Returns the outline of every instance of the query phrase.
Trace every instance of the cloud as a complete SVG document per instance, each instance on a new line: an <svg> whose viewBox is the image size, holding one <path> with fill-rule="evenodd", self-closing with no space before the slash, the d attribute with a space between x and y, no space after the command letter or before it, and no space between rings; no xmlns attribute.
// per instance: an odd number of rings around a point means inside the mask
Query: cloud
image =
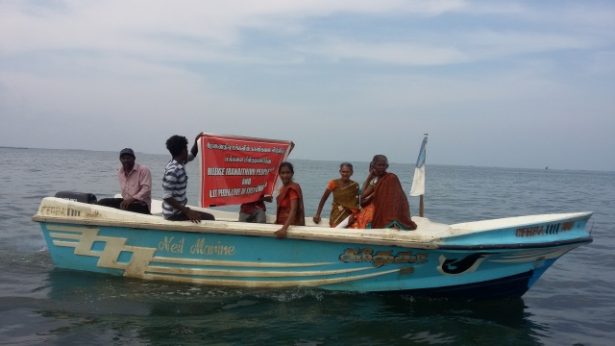
<svg viewBox="0 0 615 346"><path fill-rule="evenodd" d="M283 26L292 21L300 21L306 18L329 16L338 13L386 14L400 12L427 15L436 15L463 7L463 1L396 1L386 0L377 2L364 0L330 1L303 1L297 2L281 1L175 1L68 1L44 2L28 1L3 1L0 5L1 40L4 52L17 52L38 49L83 49L136 51L152 45L173 42L167 38L175 38L179 46L188 43L210 43L226 46L234 44L240 39L241 30L248 28L278 28L277 21Z"/></svg>
<svg viewBox="0 0 615 346"><path fill-rule="evenodd" d="M526 53L545 52L564 49L586 49L604 43L604 39L587 34L570 33L566 30L559 34L533 30L503 29L499 30L477 29L452 30L446 23L466 13L483 16L531 18L534 14L527 6L514 3L495 6L488 2L444 1L365 1L271 1L181 1L172 3L165 1L59 1L47 3L27 1L5 1L0 4L0 56L17 56L31 52L62 51L67 53L92 52L108 55L123 55L161 63L172 62L218 62L244 64L291 64L307 62L312 57L326 58L331 61L356 60L379 63L424 66L448 65ZM377 31L387 27L387 17L399 18L406 17L419 24L426 18L444 17L436 20L440 25L414 29L412 35L401 33L402 37L379 37L375 39L369 33L362 41L357 34L364 31ZM310 20L315 19L334 21L335 16L375 17L380 26L357 27L352 37L346 37L340 32L319 32ZM250 32L260 32L279 42L269 47L280 54L266 54L259 50L250 49L245 40ZM574 19L583 21L598 10L585 10L583 15L575 15ZM313 38L305 41L305 36Z"/></svg>
<svg viewBox="0 0 615 346"><path fill-rule="evenodd" d="M459 35L451 34L449 40L443 42L441 38L432 44L414 41L394 42L359 42L340 38L334 39L327 39L323 42L294 48L306 54L316 55L334 62L360 60L373 63L415 66L433 66L458 64L482 61L525 54L549 52L561 50L586 49L606 46L607 42L590 37L549 34L530 32L525 33L515 32L480 31L476 32L467 32Z"/></svg>
<svg viewBox="0 0 615 346"><path fill-rule="evenodd" d="M294 139L297 143L296 158L358 159L383 151L396 161L407 162L409 145L418 145L424 131L432 134L437 163L493 164L526 166L519 156L505 153L512 147L527 153L534 146L547 154L553 139L541 133L561 133L570 143L561 146L578 156L595 144L582 142L574 133L577 128L610 148L615 145L609 133L615 132L612 116L615 106L609 93L613 88L614 5L600 1L574 2L412 1L392 0L238 1L100 1L86 0L52 1L0 0L0 113L3 117L2 145L115 149L115 139L134 141L124 145L145 148L174 132L187 135L199 130ZM529 140L515 142L507 131L515 130L515 140L525 136ZM24 130L32 134L29 144L23 144ZM459 153L480 150L482 157ZM165 152L158 145L144 152ZM605 167L604 160L595 159L595 166ZM485 139L492 143L489 148L480 148ZM606 155L601 149L592 151L597 157Z"/></svg>
<svg viewBox="0 0 615 346"><path fill-rule="evenodd" d="M361 60L375 63L426 66L453 64L468 61L468 57L462 52L452 47L425 46L411 42L359 42L340 39L328 40L322 43L304 47L298 47L297 50L310 54L316 54L324 58L337 62L345 60Z"/></svg>

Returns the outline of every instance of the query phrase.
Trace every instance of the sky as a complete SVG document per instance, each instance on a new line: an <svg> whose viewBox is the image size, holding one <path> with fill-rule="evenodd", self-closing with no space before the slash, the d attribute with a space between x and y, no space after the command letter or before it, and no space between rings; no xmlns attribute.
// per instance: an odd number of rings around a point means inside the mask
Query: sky
<svg viewBox="0 0 615 346"><path fill-rule="evenodd" d="M0 146L117 151L127 146L144 153L166 153L165 139L176 133L192 139L199 131L292 140L297 144L290 158L366 162L375 154L386 154L393 163L415 163L424 132L429 134L427 163L495 167L615 170L615 1L587 1L339 0L290 1L286 0L165 1L157 0L0 0Z"/></svg>

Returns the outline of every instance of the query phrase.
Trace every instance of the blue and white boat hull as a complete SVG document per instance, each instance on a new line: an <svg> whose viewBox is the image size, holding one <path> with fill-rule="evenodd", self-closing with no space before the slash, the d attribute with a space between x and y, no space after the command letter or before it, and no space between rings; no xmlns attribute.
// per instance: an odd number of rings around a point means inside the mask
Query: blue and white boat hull
<svg viewBox="0 0 615 346"><path fill-rule="evenodd" d="M143 215L105 207L49 197L43 200L34 220L40 223L52 259L56 267L150 280L159 280L216 286L265 288L316 287L327 290L362 292L408 293L415 295L480 297L495 296L522 296L551 264L567 252L592 240L586 228L591 213L548 214L447 225L432 222L427 219L415 217L419 229L409 232L386 229L368 230L334 229L316 225L290 227L287 239L277 240L273 234L280 225L239 223L233 214L209 210L216 216L216 221L204 221L200 224L167 221L156 215Z"/></svg>

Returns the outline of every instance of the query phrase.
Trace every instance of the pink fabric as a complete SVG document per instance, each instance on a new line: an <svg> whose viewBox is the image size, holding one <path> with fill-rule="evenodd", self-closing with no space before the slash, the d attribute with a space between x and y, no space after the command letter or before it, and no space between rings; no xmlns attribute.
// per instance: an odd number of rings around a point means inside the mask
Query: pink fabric
<svg viewBox="0 0 615 346"><path fill-rule="evenodd" d="M118 171L118 175L121 191L122 198L126 198L130 197L145 202L151 211L151 174L149 168L135 163L133 169L126 175L122 166Z"/></svg>

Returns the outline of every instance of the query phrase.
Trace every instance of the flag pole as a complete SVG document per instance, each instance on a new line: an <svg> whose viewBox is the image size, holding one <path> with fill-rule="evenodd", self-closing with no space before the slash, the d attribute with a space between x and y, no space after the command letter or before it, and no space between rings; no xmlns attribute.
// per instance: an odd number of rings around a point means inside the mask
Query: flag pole
<svg viewBox="0 0 615 346"><path fill-rule="evenodd" d="M420 217L424 217L424 195L420 195L419 200L419 215Z"/></svg>
<svg viewBox="0 0 615 346"><path fill-rule="evenodd" d="M419 196L419 216L424 218L424 205L425 183L425 170L426 150L426 146L429 134L425 133L416 163L415 170L410 193L411 196Z"/></svg>

